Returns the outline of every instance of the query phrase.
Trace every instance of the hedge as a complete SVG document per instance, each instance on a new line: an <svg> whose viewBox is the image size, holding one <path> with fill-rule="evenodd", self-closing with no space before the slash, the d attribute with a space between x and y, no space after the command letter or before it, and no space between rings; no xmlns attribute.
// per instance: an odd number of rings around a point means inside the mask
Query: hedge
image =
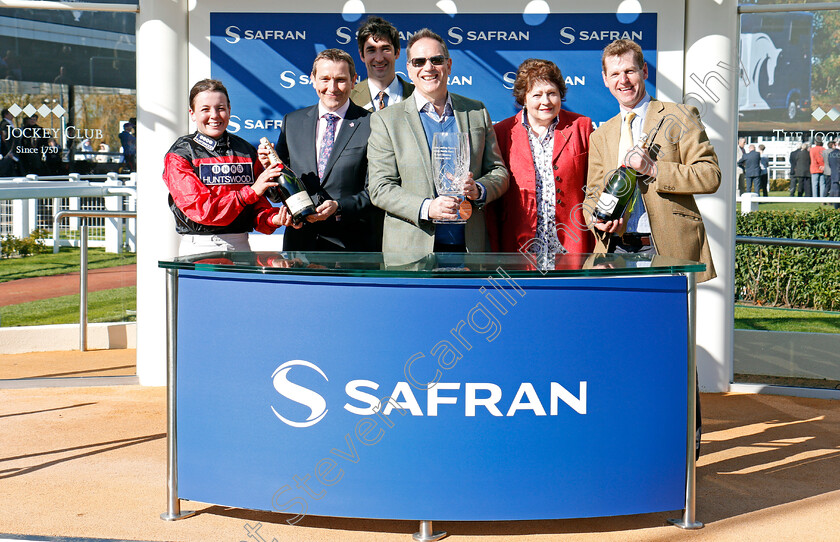
<svg viewBox="0 0 840 542"><path fill-rule="evenodd" d="M735 300L765 305L835 310L840 309L840 250L749 245L738 243L736 247L735 270ZM840 241L840 212L829 206L810 211L759 211L737 216L736 235L767 237Z"/></svg>

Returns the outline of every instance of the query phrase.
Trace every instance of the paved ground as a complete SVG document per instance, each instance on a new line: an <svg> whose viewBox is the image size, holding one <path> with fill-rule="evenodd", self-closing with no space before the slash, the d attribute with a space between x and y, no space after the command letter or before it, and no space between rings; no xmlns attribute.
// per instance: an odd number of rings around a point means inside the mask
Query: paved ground
<svg viewBox="0 0 840 542"><path fill-rule="evenodd" d="M291 516L183 500L181 510L197 510L196 517L169 523L158 518L166 509L166 428L165 388L130 386L0 389L0 539L6 534L37 536L41 541L50 536L162 541L215 542L325 542L410 542L417 522L307 517L294 527L285 523ZM470 522L435 522L434 528L449 531L451 542L669 542L674 541L837 542L840 531L840 401L758 395L706 394L702 396L706 433L698 467L697 519L707 524L700 531L683 531L665 523L668 518L679 516L680 511L606 518L540 521ZM410 494L411 487L394 487L394 493Z"/></svg>
<svg viewBox="0 0 840 542"><path fill-rule="evenodd" d="M0 283L0 306L16 304L67 295L80 294L80 278L79 273L21 279ZM88 270L88 291L92 292L136 285L136 264L116 267Z"/></svg>

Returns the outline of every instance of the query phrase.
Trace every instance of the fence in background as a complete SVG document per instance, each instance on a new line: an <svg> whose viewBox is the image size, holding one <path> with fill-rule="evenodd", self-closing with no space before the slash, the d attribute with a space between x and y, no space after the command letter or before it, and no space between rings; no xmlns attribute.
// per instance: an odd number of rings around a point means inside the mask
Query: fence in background
<svg viewBox="0 0 840 542"><path fill-rule="evenodd" d="M80 218L74 217L54 228L55 216L62 211L83 212L87 211L136 212L136 173L126 174L109 173L104 175L88 175L70 174L66 176L40 177L34 174L23 177L0 179L0 237L12 235L18 238L26 238L37 228L51 233L51 238L43 240L57 252L61 246L80 246L81 240L76 234L80 229ZM124 249L130 252L136 252L136 220L114 217L90 219L87 223L90 228L90 246L105 248L107 252L121 253Z"/></svg>

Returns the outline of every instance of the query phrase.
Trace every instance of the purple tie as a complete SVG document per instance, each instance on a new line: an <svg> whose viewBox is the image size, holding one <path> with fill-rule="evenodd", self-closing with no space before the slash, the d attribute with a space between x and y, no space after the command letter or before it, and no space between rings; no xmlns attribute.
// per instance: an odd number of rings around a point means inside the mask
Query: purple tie
<svg viewBox="0 0 840 542"><path fill-rule="evenodd" d="M327 123L320 149L318 163L318 173L319 177L323 178L325 168L330 156L335 137L336 124L340 117L331 113L328 113L323 116Z"/></svg>

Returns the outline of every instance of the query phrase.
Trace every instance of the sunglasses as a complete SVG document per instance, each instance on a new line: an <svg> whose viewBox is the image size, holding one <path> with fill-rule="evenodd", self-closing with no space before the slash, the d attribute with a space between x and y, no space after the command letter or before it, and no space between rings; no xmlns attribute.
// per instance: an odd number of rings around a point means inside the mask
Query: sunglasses
<svg viewBox="0 0 840 542"><path fill-rule="evenodd" d="M410 59L411 65L415 68L423 68L428 60L435 66L440 66L444 64L446 57L442 55L438 55L427 58L423 57L418 57Z"/></svg>

